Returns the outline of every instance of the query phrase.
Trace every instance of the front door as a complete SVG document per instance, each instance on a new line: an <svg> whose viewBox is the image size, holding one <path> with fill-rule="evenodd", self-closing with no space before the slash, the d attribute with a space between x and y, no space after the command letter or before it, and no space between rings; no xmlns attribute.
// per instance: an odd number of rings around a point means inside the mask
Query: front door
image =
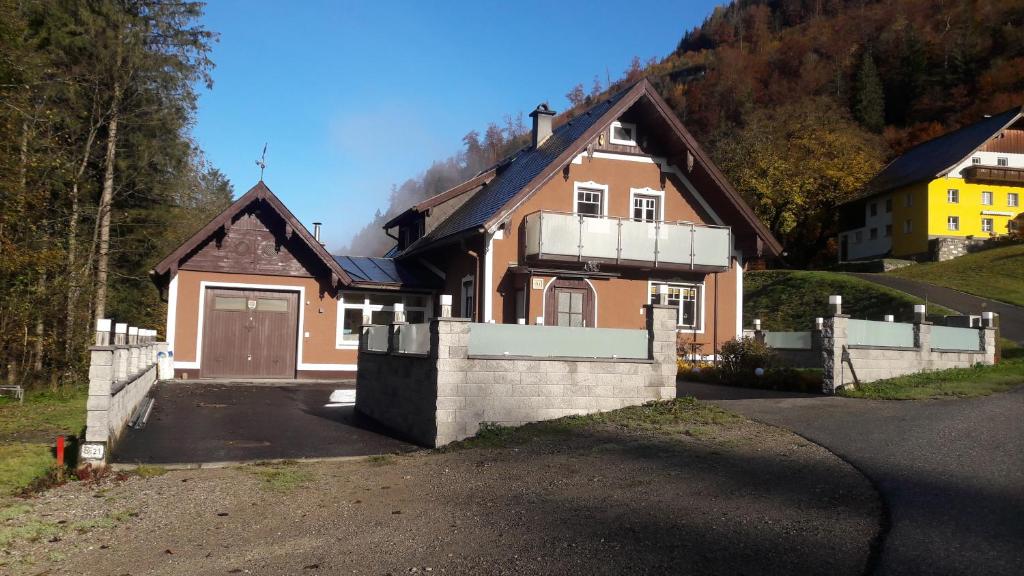
<svg viewBox="0 0 1024 576"><path fill-rule="evenodd" d="M298 293L290 291L272 291L217 288L206 288L202 342L201 377L209 378L295 378L297 343Z"/></svg>
<svg viewBox="0 0 1024 576"><path fill-rule="evenodd" d="M558 279L549 287L545 305L545 321L546 325L580 327L595 327L595 312L593 290L587 282L583 280Z"/></svg>

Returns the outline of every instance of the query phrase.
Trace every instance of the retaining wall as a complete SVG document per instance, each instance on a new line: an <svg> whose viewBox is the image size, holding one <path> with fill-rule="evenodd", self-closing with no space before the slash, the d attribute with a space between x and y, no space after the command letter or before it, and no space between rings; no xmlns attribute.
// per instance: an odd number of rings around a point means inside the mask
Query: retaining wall
<svg viewBox="0 0 1024 576"><path fill-rule="evenodd" d="M81 459L83 463L100 463L108 458L110 451L142 400L146 397L153 385L158 379L158 354L167 354L167 344L163 342L142 342L133 344L95 346L90 349L89 390L84 450Z"/></svg>
<svg viewBox="0 0 1024 576"><path fill-rule="evenodd" d="M620 408L675 397L676 356L676 308L652 304L647 307L648 359L549 358L506 356L501 358L473 357L468 352L472 324L463 319L439 318L430 322L430 349L424 356L398 353L393 343L385 354L366 350L366 331L362 339L357 377L356 409L420 444L435 447L476 435L482 423L511 425Z"/></svg>

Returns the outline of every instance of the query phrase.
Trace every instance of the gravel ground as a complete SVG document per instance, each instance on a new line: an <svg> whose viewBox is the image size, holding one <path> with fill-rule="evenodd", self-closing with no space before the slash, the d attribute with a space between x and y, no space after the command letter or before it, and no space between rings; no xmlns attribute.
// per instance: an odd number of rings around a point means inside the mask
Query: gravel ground
<svg viewBox="0 0 1024 576"><path fill-rule="evenodd" d="M529 427L513 441L355 461L172 471L151 478L132 476L65 485L0 511L0 572L18 574L410 574L862 574L880 527L880 500L866 478L831 453L783 430L733 417L729 421L648 431L602 422L566 429Z"/></svg>

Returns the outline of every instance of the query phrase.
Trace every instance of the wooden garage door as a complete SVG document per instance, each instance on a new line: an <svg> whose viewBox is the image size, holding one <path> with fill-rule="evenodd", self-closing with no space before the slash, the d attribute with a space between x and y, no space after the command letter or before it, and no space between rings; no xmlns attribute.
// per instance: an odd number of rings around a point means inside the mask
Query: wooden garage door
<svg viewBox="0 0 1024 576"><path fill-rule="evenodd" d="M297 348L298 298L297 292L206 288L202 343L201 376L205 378L295 378Z"/></svg>

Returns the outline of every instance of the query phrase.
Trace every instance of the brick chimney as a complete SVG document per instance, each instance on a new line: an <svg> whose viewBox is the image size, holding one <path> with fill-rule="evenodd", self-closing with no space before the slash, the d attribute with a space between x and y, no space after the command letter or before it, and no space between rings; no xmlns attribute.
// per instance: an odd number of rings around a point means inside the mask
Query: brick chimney
<svg viewBox="0 0 1024 576"><path fill-rule="evenodd" d="M533 119L532 138L532 143L534 148L539 147L552 133L552 120L556 113L545 103L541 103L537 107L529 116Z"/></svg>

